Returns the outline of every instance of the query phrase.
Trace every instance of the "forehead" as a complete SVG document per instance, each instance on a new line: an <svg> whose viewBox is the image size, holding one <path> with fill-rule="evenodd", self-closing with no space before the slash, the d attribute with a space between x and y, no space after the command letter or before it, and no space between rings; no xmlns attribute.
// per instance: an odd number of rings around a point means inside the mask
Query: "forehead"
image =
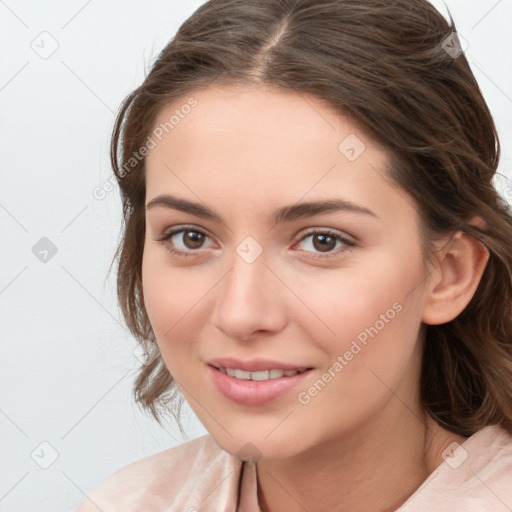
<svg viewBox="0 0 512 512"><path fill-rule="evenodd" d="M146 158L146 170L147 200L164 192L196 200L205 196L223 203L228 198L231 205L248 209L251 201L258 201L261 207L297 201L306 196L308 200L337 196L366 205L371 204L374 211L394 204L389 193L397 193L384 172L390 158L385 148L369 135L355 120L341 114L325 102L313 96L292 91L253 85L243 86L213 86L192 93L162 108L158 115L151 135L156 144Z"/></svg>
<svg viewBox="0 0 512 512"><path fill-rule="evenodd" d="M243 145L236 149L265 148L263 156L277 149L280 154L288 150L295 153L287 155L289 159L307 149L309 153L315 146L323 153L327 150L333 151L337 154L343 134L351 133L358 136L366 145L379 146L376 140L371 139L360 123L341 114L325 101L309 94L275 87L251 84L246 86L226 85L211 86L203 90L198 90L175 101L161 109L154 125L154 130L160 130L159 139L165 139L178 146L185 138L189 141L192 134L197 143L203 147L210 146L212 142L227 142L226 138ZM383 153L385 148L379 147Z"/></svg>

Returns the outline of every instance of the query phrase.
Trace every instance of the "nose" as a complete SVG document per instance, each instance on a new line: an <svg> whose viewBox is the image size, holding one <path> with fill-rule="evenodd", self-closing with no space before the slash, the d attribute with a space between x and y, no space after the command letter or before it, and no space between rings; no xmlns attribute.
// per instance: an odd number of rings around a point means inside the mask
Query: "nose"
<svg viewBox="0 0 512 512"><path fill-rule="evenodd" d="M251 263L247 262L235 253L231 270L221 281L217 287L216 303L213 315L213 325L228 337L240 341L246 341L258 335L276 333L283 329L287 322L286 299L284 291L284 285L268 267L266 259L263 255Z"/></svg>

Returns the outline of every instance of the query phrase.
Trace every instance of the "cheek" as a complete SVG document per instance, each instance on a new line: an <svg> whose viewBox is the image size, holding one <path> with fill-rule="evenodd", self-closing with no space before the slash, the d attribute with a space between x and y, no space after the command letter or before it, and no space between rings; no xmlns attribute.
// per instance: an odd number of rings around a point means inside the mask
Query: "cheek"
<svg viewBox="0 0 512 512"><path fill-rule="evenodd" d="M299 389L296 398L304 422L308 424L311 417L323 417L323 437L336 436L341 430L357 428L376 415L398 394L406 401L409 393L414 393L419 369L416 350L421 315L417 306L418 301L411 297L397 302L395 294L390 292L378 294L374 291L373 295L353 301L338 295L341 307L329 305L331 314L325 317L337 335L324 334L319 336L310 331L310 338L324 354L324 363L310 382ZM398 389L403 385L407 388L407 392Z"/></svg>
<svg viewBox="0 0 512 512"><path fill-rule="evenodd" d="M142 266L142 283L145 308L161 351L164 347L164 340L171 336L179 321L186 316L187 305L194 297L193 287L184 286L183 277L179 272L173 271L165 265L164 258L161 254L162 250L145 249Z"/></svg>
<svg viewBox="0 0 512 512"><path fill-rule="evenodd" d="M327 356L326 364L331 365L341 356L350 364L350 373L355 375L361 372L366 375L369 367L384 368L388 362L388 368L402 369L415 346L421 321L422 302L420 281L422 273L420 254L411 250L401 255L386 252L375 253L365 262L338 272L335 279L326 275L320 279L299 278L300 291L314 315L308 315L301 320L301 329L309 331L309 337Z"/></svg>
<svg viewBox="0 0 512 512"><path fill-rule="evenodd" d="M208 321L204 306L207 304L208 294L214 286L216 280L209 273L199 272L190 267L185 269L178 267L173 268L167 261L165 251L149 249L144 252L142 268L142 278L144 302L147 314L161 352L166 362L178 361L181 357L192 357L193 345L197 337L198 327Z"/></svg>

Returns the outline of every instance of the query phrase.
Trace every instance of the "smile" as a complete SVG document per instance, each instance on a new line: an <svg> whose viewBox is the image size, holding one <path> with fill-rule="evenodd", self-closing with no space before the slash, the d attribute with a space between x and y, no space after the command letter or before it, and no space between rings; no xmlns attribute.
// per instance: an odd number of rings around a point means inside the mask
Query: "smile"
<svg viewBox="0 0 512 512"><path fill-rule="evenodd" d="M231 359L209 361L206 367L213 384L223 396L233 402L247 406L263 406L278 399L295 399L293 391L302 386L305 379L311 374L312 368L295 365L290 365L276 361L243 361Z"/></svg>
<svg viewBox="0 0 512 512"><path fill-rule="evenodd" d="M250 371L234 368L230 368L218 367L218 370L231 377L242 380L264 381L269 380L278 379L284 377L290 377L302 373L306 369L296 370L290 370L276 369L256 371Z"/></svg>

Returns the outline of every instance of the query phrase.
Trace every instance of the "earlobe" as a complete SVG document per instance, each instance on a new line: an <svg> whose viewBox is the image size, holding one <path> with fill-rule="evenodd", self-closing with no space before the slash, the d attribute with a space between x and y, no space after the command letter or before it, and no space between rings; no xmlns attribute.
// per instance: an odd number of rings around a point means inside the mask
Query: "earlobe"
<svg viewBox="0 0 512 512"><path fill-rule="evenodd" d="M489 252L483 243L472 236L458 230L444 248L440 257L438 266L432 271L424 307L422 319L424 323L434 325L446 323L454 319L463 311L474 295L489 259Z"/></svg>

